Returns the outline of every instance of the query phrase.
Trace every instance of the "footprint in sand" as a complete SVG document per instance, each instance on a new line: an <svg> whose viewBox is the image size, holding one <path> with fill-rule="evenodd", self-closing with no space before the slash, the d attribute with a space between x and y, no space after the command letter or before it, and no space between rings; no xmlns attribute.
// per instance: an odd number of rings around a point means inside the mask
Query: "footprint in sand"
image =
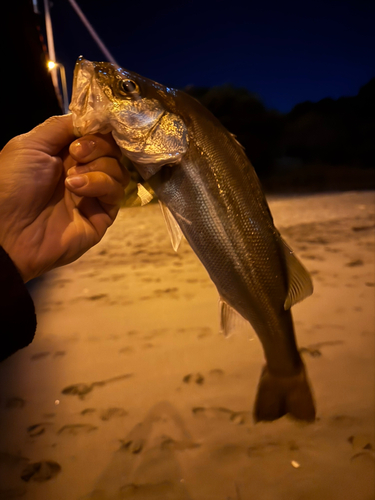
<svg viewBox="0 0 375 500"><path fill-rule="evenodd" d="M245 411L241 411L237 412L226 408L218 407L196 407L192 409L193 415L199 418L205 418L215 420L225 420L233 423L237 425L242 425L248 423L252 421L252 416L251 412Z"/></svg>
<svg viewBox="0 0 375 500"><path fill-rule="evenodd" d="M97 411L95 408L87 408L81 411L81 415L85 416L86 415L91 415Z"/></svg>
<svg viewBox="0 0 375 500"><path fill-rule="evenodd" d="M320 357L322 354L320 350L311 346L306 346L308 347L301 347L298 351L302 354L307 354L311 356L312 357Z"/></svg>
<svg viewBox="0 0 375 500"><path fill-rule="evenodd" d="M330 419L331 423L335 426L346 427L352 426L354 424L358 424L360 420L356 417L349 415L341 414L337 414L339 415L332 415Z"/></svg>
<svg viewBox="0 0 375 500"><path fill-rule="evenodd" d="M85 300L94 301L100 300L109 296L106 294L98 294L96 295L95 295L84 297Z"/></svg>
<svg viewBox="0 0 375 500"><path fill-rule="evenodd" d="M205 379L204 378L202 374L198 373L194 374L188 374L183 377L182 381L187 384L193 382L194 382L199 385L203 385Z"/></svg>
<svg viewBox="0 0 375 500"><path fill-rule="evenodd" d="M200 447L201 445L192 441L189 439L176 440L168 436L163 436L161 437L160 448L163 450L176 450L180 451L188 449L192 449Z"/></svg>
<svg viewBox="0 0 375 500"><path fill-rule="evenodd" d="M134 348L130 346L127 346L122 348L117 352L124 354L130 354L134 352Z"/></svg>
<svg viewBox="0 0 375 500"><path fill-rule="evenodd" d="M54 286L57 287L61 288L65 287L65 285L73 281L70 279L58 279L54 281Z"/></svg>
<svg viewBox="0 0 375 500"><path fill-rule="evenodd" d="M5 402L5 408L18 408L20 409L24 407L26 403L27 402L23 399L19 397L9 397L11 398L7 398Z"/></svg>
<svg viewBox="0 0 375 500"><path fill-rule="evenodd" d="M64 425L57 433L57 434L66 435L71 435L75 436L89 433L98 429L97 427L90 424L67 424L69 425Z"/></svg>
<svg viewBox="0 0 375 500"><path fill-rule="evenodd" d="M372 230L375 226L373 225L367 225L363 226L354 226L350 229L355 232L366 231Z"/></svg>
<svg viewBox="0 0 375 500"><path fill-rule="evenodd" d="M142 349L150 349L155 348L155 344L151 343L152 342L148 342L142 345Z"/></svg>
<svg viewBox="0 0 375 500"><path fill-rule="evenodd" d="M283 445L281 444L283 443L270 441L268 442L260 443L252 445L247 448L247 455L250 457L258 456L270 453L272 453L278 448ZM294 443L293 446L289 444L289 449L294 450L298 449Z"/></svg>
<svg viewBox="0 0 375 500"><path fill-rule="evenodd" d="M187 384L191 383L195 383L202 386L205 381L205 377L199 372L194 374L192 373L188 374L183 377L182 381ZM225 372L221 369L213 369L209 371L209 377L214 380L216 379L217 380L221 379Z"/></svg>
<svg viewBox="0 0 375 500"><path fill-rule="evenodd" d="M301 257L308 260L325 261L326 259L324 257L314 254L301 254Z"/></svg>
<svg viewBox="0 0 375 500"><path fill-rule="evenodd" d="M40 352L33 355L32 355L30 359L32 360L32 361L41 359L45 358L50 355L50 352L44 351L45 352Z"/></svg>
<svg viewBox="0 0 375 500"><path fill-rule="evenodd" d="M57 462L46 460L48 461L43 461L32 463L25 467L21 474L21 479L26 482L30 481L30 480L38 482L44 482L49 480L56 476L61 470L61 466Z"/></svg>
<svg viewBox="0 0 375 500"><path fill-rule="evenodd" d="M360 434L358 435L353 435L348 438L348 442L352 445L353 451L356 453L351 457L351 461L360 459L363 460L368 460L375 461L375 456L374 447L369 436L364 434Z"/></svg>
<svg viewBox="0 0 375 500"><path fill-rule="evenodd" d="M90 392L96 387L101 387L109 383L128 378L132 376L132 374L123 374L125 375L120 375L112 378L100 381L93 382L88 384L86 383L82 383L74 384L63 389L61 394L70 395L76 395L82 399Z"/></svg>
<svg viewBox="0 0 375 500"><path fill-rule="evenodd" d="M369 463L372 465L374 464L375 460L375 455L373 451L365 450L364 451L356 453L351 457L351 461L364 461Z"/></svg>
<svg viewBox="0 0 375 500"><path fill-rule="evenodd" d="M157 289L153 291L153 294L159 297L157 298L166 296L176 299L178 298L177 292L180 290L176 287L169 287L171 288L161 289Z"/></svg>
<svg viewBox="0 0 375 500"><path fill-rule="evenodd" d="M123 409L124 408L112 407L114 408L109 408L105 410L102 410L101 414L100 415L100 419L103 421L108 421L112 419L113 418L124 417L128 415L128 412Z"/></svg>
<svg viewBox="0 0 375 500"><path fill-rule="evenodd" d="M301 354L307 354L311 356L312 357L320 357L322 354L321 349L322 347L331 346L341 345L345 342L340 340L336 340L334 341L326 341L310 345L305 347L301 347L299 351L300 351Z"/></svg>
<svg viewBox="0 0 375 500"><path fill-rule="evenodd" d="M357 260L353 260L345 264L346 267L354 267L363 266L364 264L363 260L361 259L355 259Z"/></svg>
<svg viewBox="0 0 375 500"><path fill-rule="evenodd" d="M360 434L358 435L353 435L348 438L348 442L351 443L352 446L354 450L360 450L364 449L373 450L374 448L368 435Z"/></svg>
<svg viewBox="0 0 375 500"><path fill-rule="evenodd" d="M216 369L212 369L209 371L209 375L215 379L221 379L224 375L225 374L224 370L218 368Z"/></svg>
<svg viewBox="0 0 375 500"><path fill-rule="evenodd" d="M42 415L44 419L45 418L54 418L56 415L56 413L52 412L50 413L45 413Z"/></svg>
<svg viewBox="0 0 375 500"><path fill-rule="evenodd" d="M139 333L139 331L135 330L131 330L127 332L127 335L132 336L138 335Z"/></svg>
<svg viewBox="0 0 375 500"><path fill-rule="evenodd" d="M227 443L227 444L215 448L210 450L210 454L211 460L222 462L232 462L238 460L241 456L246 458L247 454L247 449L246 445L242 444L234 443Z"/></svg>
<svg viewBox="0 0 375 500"><path fill-rule="evenodd" d="M212 329L208 327L203 327L199 329L199 334L198 332L197 338L200 339L205 338L211 335L212 335Z"/></svg>
<svg viewBox="0 0 375 500"><path fill-rule="evenodd" d="M148 498L177 498L183 500L191 498L184 491L182 486L175 482L166 480L158 483L143 483L138 484L134 483L123 485L119 491L121 499L142 500Z"/></svg>
<svg viewBox="0 0 375 500"><path fill-rule="evenodd" d="M145 444L145 440L141 438L130 440L128 441L124 440L120 440L121 445L120 447L120 451L124 451L128 452L132 454L137 454L141 452L142 451Z"/></svg>
<svg viewBox="0 0 375 500"><path fill-rule="evenodd" d="M61 357L65 355L66 353L66 351L57 351L54 353L54 357Z"/></svg>
<svg viewBox="0 0 375 500"><path fill-rule="evenodd" d="M80 384L75 384L67 387L62 390L62 394L69 395L77 395L82 398L84 396L93 390L94 386L92 384L78 383Z"/></svg>
<svg viewBox="0 0 375 500"><path fill-rule="evenodd" d="M51 422L41 422L43 423L34 424L27 427L27 432L29 436L30 437L34 437L39 436L45 433L47 427L53 425Z"/></svg>

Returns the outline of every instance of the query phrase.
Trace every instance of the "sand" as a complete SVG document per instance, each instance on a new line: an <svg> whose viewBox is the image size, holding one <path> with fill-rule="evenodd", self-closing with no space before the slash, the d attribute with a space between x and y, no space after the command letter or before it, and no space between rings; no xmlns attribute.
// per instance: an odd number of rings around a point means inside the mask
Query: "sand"
<svg viewBox="0 0 375 500"><path fill-rule="evenodd" d="M173 251L157 204L123 210L101 243L72 265L54 271L31 285L38 316L38 326L35 341L0 365L0 499L51 500L118 500L122 499L201 500L369 500L374 498L374 390L375 192L352 192L298 197L270 197L270 205L277 226L314 277L315 294L293 308L298 340L317 403L317 422L306 425L286 417L272 423L253 423L252 407L263 362L262 347L249 326L240 324L236 333L227 339L219 334L218 295L205 270L184 240L178 254Z"/></svg>

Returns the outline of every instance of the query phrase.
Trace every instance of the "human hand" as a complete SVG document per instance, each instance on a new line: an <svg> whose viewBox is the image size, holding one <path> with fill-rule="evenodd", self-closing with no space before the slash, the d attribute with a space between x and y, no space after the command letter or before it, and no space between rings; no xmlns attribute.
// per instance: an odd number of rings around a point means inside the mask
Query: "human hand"
<svg viewBox="0 0 375 500"><path fill-rule="evenodd" d="M120 163L121 154L111 135L88 135L78 139L73 135L72 115L52 117L26 134L18 136L9 141L0 153L0 244L12 259L25 282L47 271L74 261L92 246L99 242L116 217L125 187L129 181L129 174Z"/></svg>

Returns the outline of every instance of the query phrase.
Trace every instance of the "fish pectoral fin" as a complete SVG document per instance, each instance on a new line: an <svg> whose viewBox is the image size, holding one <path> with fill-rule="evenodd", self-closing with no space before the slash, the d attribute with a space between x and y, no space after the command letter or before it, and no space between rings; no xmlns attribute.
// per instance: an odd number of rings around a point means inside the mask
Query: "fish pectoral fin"
<svg viewBox="0 0 375 500"><path fill-rule="evenodd" d="M313 284L310 275L306 269L294 254L293 250L288 246L286 242L282 240L283 247L285 255L289 287L287 296L284 305L284 309L287 310L313 293Z"/></svg>
<svg viewBox="0 0 375 500"><path fill-rule="evenodd" d="M124 207L134 207L143 206L150 202L153 198L152 193L145 187L141 183L137 183L136 189L133 182L131 185L126 188L125 193L125 200L122 205Z"/></svg>
<svg viewBox="0 0 375 500"><path fill-rule="evenodd" d="M183 236L181 229L176 220L166 205L159 199L159 202L161 209L167 228L171 241L173 249L177 252Z"/></svg>
<svg viewBox="0 0 375 500"><path fill-rule="evenodd" d="M144 206L149 203L153 199L153 195L140 183L137 183L137 195L141 202L141 206Z"/></svg>
<svg viewBox="0 0 375 500"><path fill-rule="evenodd" d="M247 321L233 308L223 299L220 296L219 305L220 327L220 331L226 337L230 336L241 324L247 324Z"/></svg>

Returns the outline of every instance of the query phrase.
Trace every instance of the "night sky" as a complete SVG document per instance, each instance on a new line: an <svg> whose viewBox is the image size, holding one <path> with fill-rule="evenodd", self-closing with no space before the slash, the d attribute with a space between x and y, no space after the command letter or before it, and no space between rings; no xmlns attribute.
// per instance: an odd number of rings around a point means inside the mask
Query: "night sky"
<svg viewBox="0 0 375 500"><path fill-rule="evenodd" d="M357 94L360 87L375 76L375 2L358 0L343 1L321 0L302 2L261 0L257 2L219 1L177 1L149 2L114 0L76 0L80 7L118 63L122 66L161 83L178 88L188 86L211 86L229 83L257 94L266 107L288 113L296 103L309 100L314 102L326 97L338 98ZM91 60L106 60L67 0L54 0L51 12L54 34L56 60L64 65L67 71L69 88L75 61L80 54Z"/></svg>

